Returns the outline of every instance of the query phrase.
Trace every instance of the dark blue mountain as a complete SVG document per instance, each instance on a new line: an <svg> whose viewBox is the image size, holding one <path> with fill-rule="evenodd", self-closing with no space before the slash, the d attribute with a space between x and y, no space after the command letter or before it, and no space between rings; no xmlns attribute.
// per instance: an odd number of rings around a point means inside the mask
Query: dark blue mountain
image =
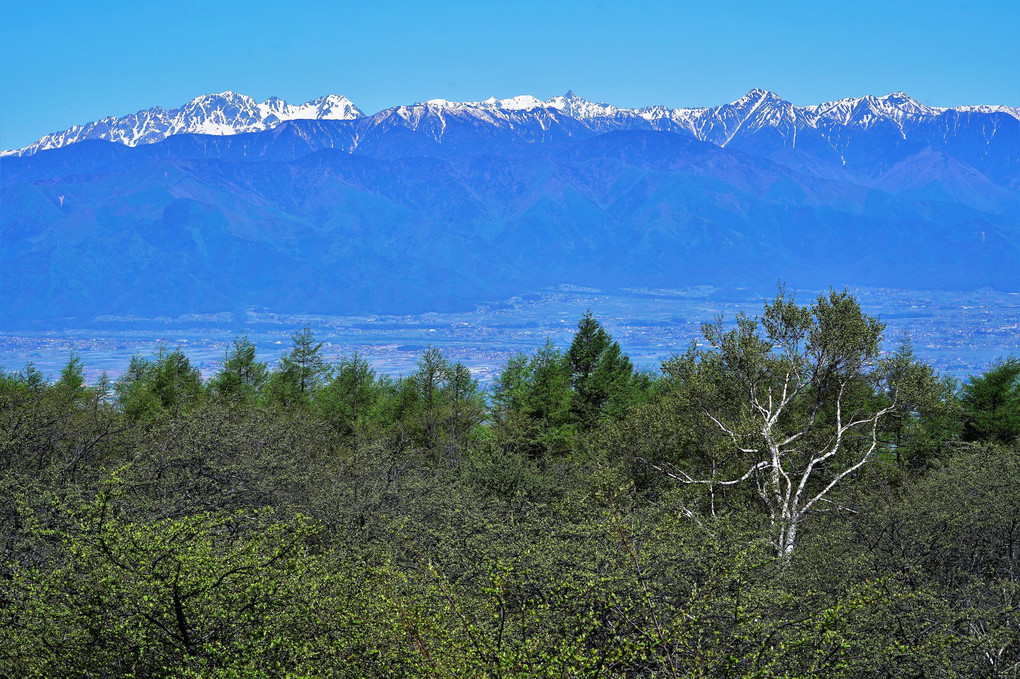
<svg viewBox="0 0 1020 679"><path fill-rule="evenodd" d="M432 102L347 120L289 120L262 131L225 136L178 134L135 147L93 139L0 161L0 290L3 327L84 323L104 314L150 317L259 308L282 312L333 314L450 310L567 282L601 288L714 286L768 290L778 278L804 288L848 284L917 288L1020 290L1019 120L998 111L938 111L928 116L875 116L888 98L812 112L752 92L748 100L702 114L700 128L685 118L617 110L585 118L566 106L512 110Z"/></svg>

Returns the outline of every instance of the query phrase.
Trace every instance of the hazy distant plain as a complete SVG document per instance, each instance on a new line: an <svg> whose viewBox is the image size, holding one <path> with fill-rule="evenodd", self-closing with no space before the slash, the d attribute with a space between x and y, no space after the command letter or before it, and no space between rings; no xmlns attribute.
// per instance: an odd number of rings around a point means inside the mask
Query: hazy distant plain
<svg viewBox="0 0 1020 679"><path fill-rule="evenodd" d="M89 328L41 332L0 332L0 366L6 370L21 370L29 361L53 379L74 350L82 359L89 382L105 371L114 379L126 369L132 355L152 356L162 340L171 348L179 345L207 378L216 371L234 334L244 332L257 344L259 358L274 364L290 347L289 334L307 324L315 331L328 361L358 350L378 372L396 376L408 374L427 345L441 347L449 358L465 363L483 384L488 384L514 353L533 351L549 338L561 348L568 346L578 319L589 307L638 366L656 371L662 362L700 338L700 325L721 313L730 322L740 310L753 316L761 312L763 298L703 288L680 290L634 290L609 294L598 290L563 287L460 313L432 313L409 316L367 316L349 317L289 316L252 312L244 325L201 318L110 320ZM1020 294L985 291L963 293L866 288L854 289L866 313L877 316L886 323L886 350L894 349L906 332L912 339L916 354L943 374L962 378L983 372L997 358L1020 353ZM798 291L797 301L807 304L818 291Z"/></svg>

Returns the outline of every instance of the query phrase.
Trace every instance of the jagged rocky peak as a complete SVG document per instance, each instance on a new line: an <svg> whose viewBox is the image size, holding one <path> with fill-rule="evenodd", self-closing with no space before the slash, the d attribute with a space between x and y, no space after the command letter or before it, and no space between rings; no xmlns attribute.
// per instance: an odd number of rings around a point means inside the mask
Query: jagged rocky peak
<svg viewBox="0 0 1020 679"><path fill-rule="evenodd" d="M903 117L918 117L923 118L937 116L946 109L930 107L919 102L905 93L899 91L877 98L881 111L887 115L891 115L899 119Z"/></svg>
<svg viewBox="0 0 1020 679"><path fill-rule="evenodd" d="M194 132L208 134L226 135L263 129L262 122L264 117L257 102L252 98L229 91L220 93L199 96L184 105L175 116L171 115L170 127L171 133L180 132Z"/></svg>
<svg viewBox="0 0 1020 679"><path fill-rule="evenodd" d="M785 127L811 124L804 111L775 93L761 88L756 88L749 91L742 97L731 103L712 109L707 109L693 115L691 120L722 120L727 127L735 124L749 125L753 128L771 127ZM705 132L705 138L718 142L711 133Z"/></svg>
<svg viewBox="0 0 1020 679"><path fill-rule="evenodd" d="M218 135L228 135L269 129L286 120L309 119L348 120L362 117L363 113L348 99L341 95L330 95L294 106L275 96L260 104L249 96L230 91L225 92L201 95L174 109L155 107L120 117L113 116L48 135L22 149L4 152L4 155L30 155L38 151L67 145L88 139L99 139L117 142L130 146L159 142L174 134L187 133Z"/></svg>
<svg viewBox="0 0 1020 679"><path fill-rule="evenodd" d="M745 101L754 102L773 97L779 98L775 94L770 91L759 88L753 88L746 93L739 101Z"/></svg>
<svg viewBox="0 0 1020 679"><path fill-rule="evenodd" d="M308 105L314 105L317 115L316 117L320 119L336 119L343 120L356 118L364 116L363 112L351 101L347 98L341 95L328 95L314 100L308 103Z"/></svg>
<svg viewBox="0 0 1020 679"><path fill-rule="evenodd" d="M932 118L947 110L926 106L903 92L895 92L882 96L866 95L861 97L847 98L806 107L802 109L821 124L868 128L885 120L899 126L905 118Z"/></svg>
<svg viewBox="0 0 1020 679"><path fill-rule="evenodd" d="M629 109L622 109L610 104L595 102L577 96L572 90L568 90L564 95L552 98L547 101L547 105L575 118L584 119L613 116L621 112L636 113Z"/></svg>
<svg viewBox="0 0 1020 679"><path fill-rule="evenodd" d="M879 98L879 100L900 110L906 112L915 112L919 114L925 114L930 113L933 109L920 103L915 99L901 91L896 91Z"/></svg>
<svg viewBox="0 0 1020 679"><path fill-rule="evenodd" d="M230 91L226 91L221 93L202 95L193 99L178 110L186 116L217 115L221 116L244 115L251 116L253 120L261 119L259 105L253 98Z"/></svg>
<svg viewBox="0 0 1020 679"><path fill-rule="evenodd" d="M257 105L257 102L251 97L228 90L219 93L215 93L200 95L194 98L183 107L210 105L214 106L231 105L247 106L252 105Z"/></svg>
<svg viewBox="0 0 1020 679"><path fill-rule="evenodd" d="M780 97L769 91L759 88L755 88L750 90L741 97L725 106L740 108L752 107L771 100L782 101Z"/></svg>
<svg viewBox="0 0 1020 679"><path fill-rule="evenodd" d="M289 105L283 102L282 112L275 114L282 120L316 119L321 120L349 120L364 117L363 113L352 101L341 95L326 95L299 105ZM269 104L270 99L262 105Z"/></svg>

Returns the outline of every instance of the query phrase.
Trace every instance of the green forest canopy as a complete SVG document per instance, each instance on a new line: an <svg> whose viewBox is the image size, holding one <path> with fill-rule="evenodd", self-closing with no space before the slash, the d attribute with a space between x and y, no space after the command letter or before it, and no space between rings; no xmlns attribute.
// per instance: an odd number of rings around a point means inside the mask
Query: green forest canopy
<svg viewBox="0 0 1020 679"><path fill-rule="evenodd" d="M571 347L546 346L511 358L487 395L464 367L429 347L411 374L397 380L378 374L356 353L329 364L308 327L293 334L291 352L271 370L244 336L236 338L217 374L205 382L180 348L133 359L121 379L88 386L75 356L52 384L31 367L0 376L0 676L792 677L1012 676L1020 666L1020 532L1020 365L1011 357L962 385L939 377L904 344L888 357L879 354L883 325L863 313L852 294L832 291L803 306L781 289L757 317L705 324L703 342L668 360L659 374L639 372L590 312L580 319Z"/></svg>

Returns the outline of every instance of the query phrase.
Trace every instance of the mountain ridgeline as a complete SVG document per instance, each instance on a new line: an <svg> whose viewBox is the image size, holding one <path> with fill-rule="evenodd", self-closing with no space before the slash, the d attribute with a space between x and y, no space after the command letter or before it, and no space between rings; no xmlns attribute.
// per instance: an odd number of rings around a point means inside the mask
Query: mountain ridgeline
<svg viewBox="0 0 1020 679"><path fill-rule="evenodd" d="M275 98L262 103L231 93L201 97L177 110L152 109L59 132L0 159L2 313L6 326L86 322L105 314L148 317L261 308L277 312L338 314L443 311L567 283L611 289L702 285L767 291L779 277L795 286L862 285L913 288L1020 290L1020 110L1006 107L931 108L901 93L798 107L765 90L754 90L731 104L709 109L623 108L589 102L570 93L544 101L531 97L464 103L435 100L365 115L348 99L334 95L295 107Z"/></svg>

